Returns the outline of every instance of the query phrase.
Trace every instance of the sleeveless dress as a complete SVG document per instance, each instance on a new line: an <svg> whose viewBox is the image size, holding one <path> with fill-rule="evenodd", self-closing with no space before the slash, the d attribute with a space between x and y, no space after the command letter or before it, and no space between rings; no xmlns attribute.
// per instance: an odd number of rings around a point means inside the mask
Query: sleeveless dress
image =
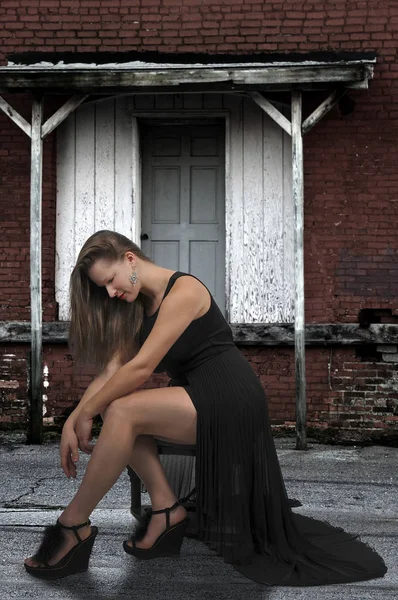
<svg viewBox="0 0 398 600"><path fill-rule="evenodd" d="M178 339L158 366L156 372L167 372L173 385L185 387L197 411L196 480L196 503L198 537L244 575L264 585L305 586L345 583L382 577L387 570L382 558L371 548L357 537L327 523L296 514L290 508L273 440L264 390L252 368L234 343L231 331L221 312L211 296L211 306L206 314L192 322ZM140 339L141 345L148 336L157 318L159 308L153 315L145 317ZM190 275L177 271L170 278L163 298L167 295L177 278Z"/></svg>

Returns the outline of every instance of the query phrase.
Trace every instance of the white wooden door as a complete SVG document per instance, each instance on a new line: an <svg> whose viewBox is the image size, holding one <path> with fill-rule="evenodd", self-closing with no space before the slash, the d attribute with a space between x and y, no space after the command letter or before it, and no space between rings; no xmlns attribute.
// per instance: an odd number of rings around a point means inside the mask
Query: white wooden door
<svg viewBox="0 0 398 600"><path fill-rule="evenodd" d="M225 222L224 161L225 149L223 124L215 122L184 122L180 121L142 123L143 184L142 189L142 223L141 248L156 264L195 275L209 288L221 310L225 313Z"/></svg>

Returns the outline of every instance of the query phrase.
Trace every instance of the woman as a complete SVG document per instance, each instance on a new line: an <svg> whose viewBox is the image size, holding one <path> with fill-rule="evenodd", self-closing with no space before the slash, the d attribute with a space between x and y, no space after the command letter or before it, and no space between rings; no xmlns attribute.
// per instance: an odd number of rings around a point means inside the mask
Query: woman
<svg viewBox="0 0 398 600"><path fill-rule="evenodd" d="M97 530L88 520L91 512L129 464L142 479L151 497L152 511L149 523L140 536L134 536L123 545L126 552L141 559L178 554L188 521L185 509L179 503L168 483L157 455L154 438L181 444L197 444L196 478L198 531L200 538L244 575L267 585L316 585L364 580L384 576L386 569L383 560L369 547L341 529L293 513L289 507L270 428L264 391L253 371L233 342L230 329L205 286L192 276L162 268L154 264L128 238L110 231L101 231L90 237L81 250L71 277L71 341L78 360L89 360L103 367L102 373L89 387L64 426L60 448L62 468L68 477L75 477L78 448L91 455L82 483L76 495L53 527L47 528L39 553L24 562L28 572L39 577L58 578L86 569ZM167 371L171 378L171 388L138 390L155 370ZM102 429L94 448L90 443L93 418L99 414L103 417Z"/></svg>

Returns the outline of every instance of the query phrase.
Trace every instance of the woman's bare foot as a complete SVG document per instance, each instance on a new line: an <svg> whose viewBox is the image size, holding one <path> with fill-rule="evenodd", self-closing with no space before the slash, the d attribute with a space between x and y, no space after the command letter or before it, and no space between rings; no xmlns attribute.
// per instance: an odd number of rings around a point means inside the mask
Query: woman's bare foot
<svg viewBox="0 0 398 600"><path fill-rule="evenodd" d="M137 548L148 549L153 546L157 539L166 529L166 513L152 515L151 517L146 535L140 541L136 541L135 544ZM170 525L174 525L179 522L184 520L187 516L187 512L183 506L179 505L170 514ZM133 547L132 541L128 541L127 545Z"/></svg>
<svg viewBox="0 0 398 600"><path fill-rule="evenodd" d="M65 556L73 547L77 545L78 541L76 536L74 532L70 530L62 529L62 533L64 537L64 542L58 552L57 552L49 559L48 564L50 566L55 564ZM81 540L86 539L92 533L91 526L89 525L79 529L78 534ZM34 557L29 557L24 561L28 566L35 567L44 565L37 561L32 558ZM70 525L62 520L61 520L65 525Z"/></svg>

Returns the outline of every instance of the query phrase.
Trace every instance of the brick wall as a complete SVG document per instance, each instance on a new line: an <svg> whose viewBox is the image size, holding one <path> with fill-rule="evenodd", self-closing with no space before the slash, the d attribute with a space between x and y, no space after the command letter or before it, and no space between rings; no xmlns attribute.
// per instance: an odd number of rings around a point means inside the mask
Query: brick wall
<svg viewBox="0 0 398 600"><path fill-rule="evenodd" d="M396 434L398 421L398 346L391 345L374 348L374 355L362 361L353 348L309 348L306 353L307 377L308 427L323 431L328 430L333 439L359 440L381 434L387 435ZM251 364L266 391L272 424L275 430L293 429L295 424L295 391L294 354L291 348L281 349L246 347L240 349ZM94 371L75 369L71 355L65 346L46 346L44 353L44 421L46 425L60 426L76 404L94 375ZM19 425L26 426L28 419L27 390L28 346L7 346L0 362L0 428ZM155 374L143 388L160 387L167 384L168 378L161 374Z"/></svg>
<svg viewBox="0 0 398 600"><path fill-rule="evenodd" d="M7 425L19 423L25 426L28 419L28 404L27 400L28 390L28 375L29 367L28 363L29 349L27 346L19 346L4 345L1 347L0 362L0 425Z"/></svg>
<svg viewBox="0 0 398 600"><path fill-rule="evenodd" d="M29 286L30 258L30 141L27 135L14 124L4 113L0 110L0 287L0 320L30 320L30 290ZM56 152L55 135L51 134L45 139L43 147L43 164L44 168L42 212L42 252L43 318L50 321L57 319L54 283L56 187ZM29 123L31 100L20 95L12 96L3 96ZM57 104L47 102L47 115Z"/></svg>
<svg viewBox="0 0 398 600"><path fill-rule="evenodd" d="M398 131L397 86L398 4L387 1L292 2L185 0L2 0L0 7L0 63L4 65L13 54L31 52L75 52L110 52L131 51L232 53L303 52L327 50L350 51L376 51L379 55L370 89L349 93L355 104L354 112L344 116L335 107L305 138L305 233L306 321L314 323L331 322L356 322L361 308L398 309L397 237L396 226L398 208L397 135ZM342 428L349 430L396 428L396 380L394 363L386 361L382 353L360 358L350 347L333 350L310 348L307 353L309 424ZM0 117L0 320L29 320L29 145L27 137L1 112ZM292 349L243 348L267 390L273 421L277 426L294 423L294 361ZM43 307L45 320L57 319L54 297L54 235L56 180L55 134L45 140L43 206ZM66 347L45 348L45 360L49 369L46 408L48 418L64 415L78 398L91 375L74 373ZM3 397L0 422L26 420L26 364L28 347L3 347L0 389ZM29 100L19 95L6 98L29 120ZM305 94L304 109L307 115L323 98ZM46 110L50 113L59 100L47 101ZM157 376L151 384L159 385L164 381Z"/></svg>
<svg viewBox="0 0 398 600"><path fill-rule="evenodd" d="M306 284L308 295L306 309L306 322L356 322L361 308L389 308L396 311L398 294L397 232L394 225L398 215L398 173L396 168L397 154L396 138L398 123L393 101L397 96L394 80L382 82L379 66L368 91L349 93L356 103L353 113L347 116L340 116L336 108L304 137L305 205L305 230Z"/></svg>
<svg viewBox="0 0 398 600"><path fill-rule="evenodd" d="M315 51L321 49L364 50L379 50L389 63L395 58L398 23L398 6L388 0L368 2L364 0L355 2L339 0L332 3L315 0L298 4L294 2L255 0L241 1L225 0L108 0L2 0L0 10L3 42L1 50L3 57L11 53L31 50L64 52L99 51L142 50L166 52L197 52L226 53Z"/></svg>

